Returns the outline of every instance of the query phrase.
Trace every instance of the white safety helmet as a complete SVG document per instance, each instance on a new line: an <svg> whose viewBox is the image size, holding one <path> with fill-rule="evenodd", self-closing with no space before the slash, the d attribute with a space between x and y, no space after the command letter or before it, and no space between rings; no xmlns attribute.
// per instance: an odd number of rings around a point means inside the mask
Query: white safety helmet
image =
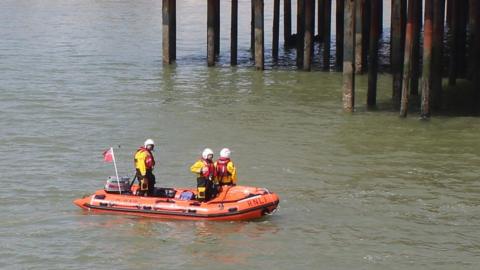
<svg viewBox="0 0 480 270"><path fill-rule="evenodd" d="M223 158L230 158L231 151L229 151L231 150L227 148L223 148L220 152L220 157Z"/></svg>
<svg viewBox="0 0 480 270"><path fill-rule="evenodd" d="M214 154L212 150L209 148L205 148L202 153L202 157L203 159L207 159L209 155L213 155Z"/></svg>
<svg viewBox="0 0 480 270"><path fill-rule="evenodd" d="M149 145L153 145L154 147L155 144L153 140L151 139L147 139L144 143L144 147L147 147Z"/></svg>

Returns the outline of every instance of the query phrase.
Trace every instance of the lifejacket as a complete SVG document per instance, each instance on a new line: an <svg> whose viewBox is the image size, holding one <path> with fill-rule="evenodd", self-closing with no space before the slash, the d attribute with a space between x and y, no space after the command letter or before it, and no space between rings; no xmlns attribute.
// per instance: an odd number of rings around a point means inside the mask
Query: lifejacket
<svg viewBox="0 0 480 270"><path fill-rule="evenodd" d="M215 167L213 162L202 158L201 161L203 162L204 166L208 168L208 169L206 172L200 171L200 173L203 177L208 178L212 178L216 176Z"/></svg>
<svg viewBox="0 0 480 270"><path fill-rule="evenodd" d="M136 158L137 154L141 152L146 154L145 161L145 166L147 170L153 170L154 165L155 167L155 162L153 154L152 155L151 151L144 147L141 147L136 151L135 156ZM135 157L135 165L138 169L138 164L137 166L138 161Z"/></svg>
<svg viewBox="0 0 480 270"><path fill-rule="evenodd" d="M227 166L230 161L230 159L228 158L222 158L222 157L217 160L216 173L216 175L220 181L222 181L224 177L228 177L232 174L228 171Z"/></svg>

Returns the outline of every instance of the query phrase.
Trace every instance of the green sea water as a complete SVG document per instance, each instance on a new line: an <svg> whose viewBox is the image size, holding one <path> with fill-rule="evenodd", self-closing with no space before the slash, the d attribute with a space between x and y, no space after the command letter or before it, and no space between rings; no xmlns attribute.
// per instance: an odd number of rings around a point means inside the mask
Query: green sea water
<svg viewBox="0 0 480 270"><path fill-rule="evenodd" d="M249 1L240 1L239 68L229 68L229 1L222 1L222 44L219 62L216 68L206 68L206 1L178 1L177 64L164 67L161 52L161 1L27 0L5 0L0 3L0 166L0 269L416 269L477 269L480 259L480 140L480 120L476 117L435 117L428 121L419 121L416 115L401 120L390 108L391 76L381 74L379 80L379 111L365 110L366 77L360 76L357 81L357 113L343 114L341 107L341 73L298 72L289 65L295 62L294 51L281 51L281 63L278 67L267 60L266 71L257 73L252 66L249 51ZM148 136L156 140L157 186L194 186L196 178L187 170L206 146L217 152L224 147L229 147L238 168L240 185L265 187L280 195L280 211L264 219L248 222L201 222L158 220L114 215L98 215L83 211L72 204L72 200L102 188L107 177L114 174L113 165L103 162L101 153L113 145L121 175L133 175L133 153ZM272 1L265 1L266 17L271 19ZM271 45L267 31L266 48Z"/></svg>

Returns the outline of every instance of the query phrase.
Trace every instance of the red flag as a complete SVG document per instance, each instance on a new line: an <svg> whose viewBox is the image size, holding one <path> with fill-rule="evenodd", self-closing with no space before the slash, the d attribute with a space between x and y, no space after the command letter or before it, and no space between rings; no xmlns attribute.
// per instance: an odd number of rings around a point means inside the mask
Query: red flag
<svg viewBox="0 0 480 270"><path fill-rule="evenodd" d="M107 162L112 162L113 160L113 148L109 148L111 149L107 150L103 153L104 161Z"/></svg>

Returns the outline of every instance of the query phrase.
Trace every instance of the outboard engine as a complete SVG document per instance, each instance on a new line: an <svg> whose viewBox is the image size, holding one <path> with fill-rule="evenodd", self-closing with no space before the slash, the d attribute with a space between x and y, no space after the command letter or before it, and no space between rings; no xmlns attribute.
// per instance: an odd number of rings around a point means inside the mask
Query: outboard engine
<svg viewBox="0 0 480 270"><path fill-rule="evenodd" d="M117 177L115 176L110 176L107 180L104 190L108 193L113 193L117 194L122 193L129 193L131 192L130 187L130 178L128 177L119 177L117 182Z"/></svg>

